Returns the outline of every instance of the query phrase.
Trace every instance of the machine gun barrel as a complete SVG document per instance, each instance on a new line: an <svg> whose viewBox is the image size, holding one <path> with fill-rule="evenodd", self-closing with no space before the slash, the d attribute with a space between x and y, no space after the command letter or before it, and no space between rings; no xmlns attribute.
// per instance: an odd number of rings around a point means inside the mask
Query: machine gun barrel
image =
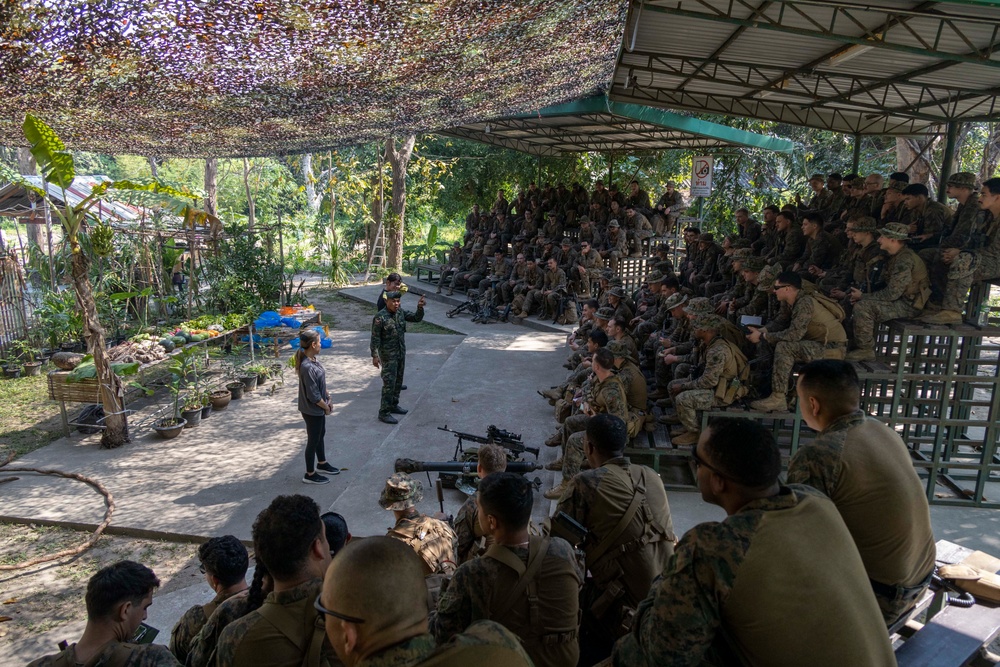
<svg viewBox="0 0 1000 667"><path fill-rule="evenodd" d="M515 434L503 429L499 429L494 425L490 425L485 436L462 432L450 429L446 425L442 427L436 429L454 434L458 441L455 458L457 458L463 441L468 441L480 444L495 444L505 448L518 455L528 452L538 459L541 449L537 447L532 448L521 443L521 434Z"/></svg>
<svg viewBox="0 0 1000 667"><path fill-rule="evenodd" d="M422 461L405 458L395 460L394 471L403 472L410 474L420 472L444 472L470 474L476 474L477 464L473 462L440 462ZM542 469L544 467L536 462L508 462L506 471L522 474Z"/></svg>

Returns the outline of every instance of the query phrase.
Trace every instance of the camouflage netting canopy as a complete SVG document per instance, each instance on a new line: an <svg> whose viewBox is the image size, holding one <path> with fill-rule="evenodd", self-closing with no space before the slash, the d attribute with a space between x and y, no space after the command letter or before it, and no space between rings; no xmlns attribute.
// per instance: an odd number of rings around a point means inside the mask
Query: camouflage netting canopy
<svg viewBox="0 0 1000 667"><path fill-rule="evenodd" d="M0 4L0 144L24 145L20 125L26 112L34 113L54 127L69 147L113 154L208 157L273 155L324 149L403 133L429 131L536 109L605 91L611 80L629 4L622 0L255 0L14 0Z"/></svg>

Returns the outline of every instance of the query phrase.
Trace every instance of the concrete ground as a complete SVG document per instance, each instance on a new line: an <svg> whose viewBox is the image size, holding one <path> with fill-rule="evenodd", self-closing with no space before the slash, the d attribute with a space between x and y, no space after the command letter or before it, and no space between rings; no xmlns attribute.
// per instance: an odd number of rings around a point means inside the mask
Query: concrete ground
<svg viewBox="0 0 1000 667"><path fill-rule="evenodd" d="M294 375L285 373L290 384L269 396L260 390L171 441L158 440L153 433L140 433L131 445L112 451L99 449L96 436L64 438L15 462L19 465L72 470L101 480L115 496L114 526L175 536L204 537L229 533L248 540L253 519L277 494L302 493L313 497L321 506L344 514L354 535L381 535L392 523L391 514L377 506L378 495L397 457L444 461L451 459L456 441L437 426L483 434L490 423L522 434L524 443L542 448L541 463L555 459L557 451L541 444L554 427L551 408L534 391L561 382L566 328L543 323L474 325L467 314L448 319L444 313L460 301L438 300L430 293L425 319L461 335L410 334L407 338L406 390L400 403L411 410L395 427L376 421L381 382L369 358L367 333L331 331L333 346L321 354L335 406L326 431L328 459L344 471L327 486L302 485L304 426L296 407ZM104 509L99 496L79 482L21 473L21 480L3 485L0 513L8 517L86 524L100 523ZM1000 554L999 515L996 511L937 507L932 509L935 537ZM157 642L167 643L172 625L185 609L212 597L208 585L201 583L155 598L148 622L161 630ZM703 503L698 493L673 492L669 499L678 536L699 522L723 519L722 509ZM0 658L0 665L22 664L49 651L57 639L79 637L81 624L56 629L13 647ZM345 296L373 304L380 291L376 285L343 290ZM440 508L425 475L418 475L427 488L419 509L427 514ZM445 512L455 514L464 498L458 491L445 490ZM553 504L536 495L535 519L549 515ZM538 471L545 490L555 483L555 473ZM412 295L404 298L404 308L414 308Z"/></svg>

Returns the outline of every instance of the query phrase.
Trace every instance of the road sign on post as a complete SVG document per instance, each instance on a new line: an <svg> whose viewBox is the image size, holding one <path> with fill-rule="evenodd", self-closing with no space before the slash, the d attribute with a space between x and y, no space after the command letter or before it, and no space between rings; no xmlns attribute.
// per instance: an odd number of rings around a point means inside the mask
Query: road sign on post
<svg viewBox="0 0 1000 667"><path fill-rule="evenodd" d="M692 197L706 197L711 195L713 178L714 158L710 156L702 156L700 157L694 157L692 163L692 173L690 193Z"/></svg>

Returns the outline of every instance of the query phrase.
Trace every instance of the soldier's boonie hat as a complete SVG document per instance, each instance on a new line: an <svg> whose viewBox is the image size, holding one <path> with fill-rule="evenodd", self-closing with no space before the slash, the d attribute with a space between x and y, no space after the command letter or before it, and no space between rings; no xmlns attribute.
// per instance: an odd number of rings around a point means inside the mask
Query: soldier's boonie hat
<svg viewBox="0 0 1000 667"><path fill-rule="evenodd" d="M835 172L828 174L827 178L835 180L843 180L843 179L842 175L838 172Z"/></svg>
<svg viewBox="0 0 1000 667"><path fill-rule="evenodd" d="M664 303L664 307L668 310L671 310L686 303L688 299L687 295L680 292L676 292L668 297Z"/></svg>
<svg viewBox="0 0 1000 667"><path fill-rule="evenodd" d="M759 273L757 291L768 291L772 290L774 280L781 271L781 264L775 264L770 266L765 266Z"/></svg>
<svg viewBox="0 0 1000 667"><path fill-rule="evenodd" d="M515 242L521 241L525 241L527 237L523 234L518 234L514 239Z"/></svg>
<svg viewBox="0 0 1000 667"><path fill-rule="evenodd" d="M552 218L553 218L557 217L557 213L556 210L551 210L547 212L547 217Z"/></svg>
<svg viewBox="0 0 1000 667"><path fill-rule="evenodd" d="M657 262L653 267L663 273L665 278L669 274L673 274L673 266L669 259L661 262Z"/></svg>
<svg viewBox="0 0 1000 667"><path fill-rule="evenodd" d="M684 310L685 313L696 316L703 314L709 314L713 312L714 308L711 303L710 300L704 297L697 297L690 300Z"/></svg>
<svg viewBox="0 0 1000 667"><path fill-rule="evenodd" d="M759 272L765 267L765 260L761 257L751 256L741 260L742 269L753 272Z"/></svg>
<svg viewBox="0 0 1000 667"><path fill-rule="evenodd" d="M483 250L483 246L481 243L477 243L473 245L473 251L481 251Z"/></svg>
<svg viewBox="0 0 1000 667"><path fill-rule="evenodd" d="M397 472L388 478L380 496L379 505L385 510L403 510L415 506L417 502L423 499L423 488L421 482L412 478L405 473Z"/></svg>
<svg viewBox="0 0 1000 667"><path fill-rule="evenodd" d="M824 182L826 179L825 175L821 173L815 173L810 176L809 180L810 182L816 180L822 182Z"/></svg>
<svg viewBox="0 0 1000 667"><path fill-rule="evenodd" d="M572 246L572 240L568 237L563 237L560 241L560 245Z"/></svg>
<svg viewBox="0 0 1000 667"><path fill-rule="evenodd" d="M707 330L713 330L718 331L724 328L722 318L714 314L702 314L693 318L691 323L692 329Z"/></svg>
<svg viewBox="0 0 1000 667"><path fill-rule="evenodd" d="M905 182L899 181L890 181L887 186L886 190L892 190L897 191L901 193L906 189L907 185Z"/></svg>
<svg viewBox="0 0 1000 667"><path fill-rule="evenodd" d="M701 243L714 243L714 235L711 233L703 233L699 235L698 240Z"/></svg>
<svg viewBox="0 0 1000 667"><path fill-rule="evenodd" d="M731 241L732 248L740 249L747 249L751 248L751 243L749 239L741 238L737 238Z"/></svg>
<svg viewBox="0 0 1000 667"><path fill-rule="evenodd" d="M746 258L752 256L752 248L740 247L742 248L736 248L733 252L733 256L737 258Z"/></svg>
<svg viewBox="0 0 1000 667"><path fill-rule="evenodd" d="M462 246L461 242L456 240L453 244L454 245L452 246L457 248Z"/></svg>
<svg viewBox="0 0 1000 667"><path fill-rule="evenodd" d="M858 177L851 180L850 185L852 188L861 189L865 187L865 182L863 178Z"/></svg>
<svg viewBox="0 0 1000 667"><path fill-rule="evenodd" d="M902 223L887 223L880 231L881 236L892 239L899 240L907 240L909 235L909 230L907 225Z"/></svg>
<svg viewBox="0 0 1000 667"><path fill-rule="evenodd" d="M589 216L585 215L583 215L578 218L578 222L581 224L590 222Z"/></svg>
<svg viewBox="0 0 1000 667"><path fill-rule="evenodd" d="M402 292L397 290L398 291L386 292L386 299L400 299L402 295Z"/></svg>
<svg viewBox="0 0 1000 667"><path fill-rule="evenodd" d="M665 243L658 243L655 249L655 252L670 252L671 250L669 244Z"/></svg>
<svg viewBox="0 0 1000 667"><path fill-rule="evenodd" d="M865 216L855 221L851 231L855 232L870 233L876 233L878 229L873 218L869 216Z"/></svg>
<svg viewBox="0 0 1000 667"><path fill-rule="evenodd" d="M910 184L905 187L902 192L903 195L929 196L928 188L923 184L918 183L914 184Z"/></svg>
<svg viewBox="0 0 1000 667"><path fill-rule="evenodd" d="M610 279L609 284L613 287L623 287L624 283L622 278L618 276L615 276Z"/></svg>
<svg viewBox="0 0 1000 667"><path fill-rule="evenodd" d="M611 219L608 224L608 228L612 228L616 229L620 227L619 221L615 219Z"/></svg>
<svg viewBox="0 0 1000 667"><path fill-rule="evenodd" d="M625 298L625 293L624 288L620 286L617 286L610 290L609 295L614 296L618 298Z"/></svg>
<svg viewBox="0 0 1000 667"><path fill-rule="evenodd" d="M646 282L650 284L661 282L665 277L663 273L658 270L653 270L646 278Z"/></svg>
<svg viewBox="0 0 1000 667"><path fill-rule="evenodd" d="M612 340L607 344L607 348L615 357L622 358L631 358L631 352L628 347L623 341L617 340Z"/></svg>
<svg viewBox="0 0 1000 667"><path fill-rule="evenodd" d="M610 281L614 276L614 272L610 269L603 269L600 276L602 279Z"/></svg>
<svg viewBox="0 0 1000 667"><path fill-rule="evenodd" d="M958 172L950 176L947 181L947 186L966 187L976 191L979 187L978 178L973 172Z"/></svg>
<svg viewBox="0 0 1000 667"><path fill-rule="evenodd" d="M614 316L614 310L606 306L598 309L595 315L596 318L606 320L611 320Z"/></svg>

